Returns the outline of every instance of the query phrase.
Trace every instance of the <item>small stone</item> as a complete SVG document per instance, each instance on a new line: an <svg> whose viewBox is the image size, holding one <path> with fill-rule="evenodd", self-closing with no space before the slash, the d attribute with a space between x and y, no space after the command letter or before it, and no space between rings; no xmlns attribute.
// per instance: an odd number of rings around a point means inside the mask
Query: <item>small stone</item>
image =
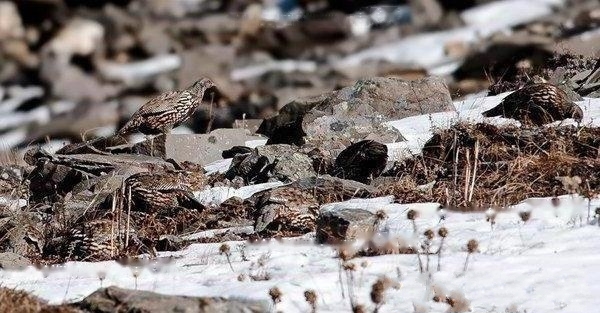
<svg viewBox="0 0 600 313"><path fill-rule="evenodd" d="M10 252L0 253L0 268L7 270L20 270L24 269L31 264L30 260L18 254Z"/></svg>
<svg viewBox="0 0 600 313"><path fill-rule="evenodd" d="M377 216L369 211L361 209L336 209L322 212L317 220L317 227L316 234L318 243L328 243L333 244L342 242L348 240L363 238L372 234L375 230L375 226L377 223Z"/></svg>

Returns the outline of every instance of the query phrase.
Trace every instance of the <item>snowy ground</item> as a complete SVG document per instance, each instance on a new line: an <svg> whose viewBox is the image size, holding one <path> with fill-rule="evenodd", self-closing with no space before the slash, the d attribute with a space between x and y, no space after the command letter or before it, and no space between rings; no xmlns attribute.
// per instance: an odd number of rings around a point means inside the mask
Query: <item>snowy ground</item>
<svg viewBox="0 0 600 313"><path fill-rule="evenodd" d="M413 312L415 305L422 312L447 312L448 304L430 302L432 288L442 288L449 294L460 294L470 301L472 312L595 312L600 305L600 281L596 275L600 257L600 227L588 219L588 202L576 195L563 196L558 207L553 207L548 199L530 199L498 214L494 229L486 222L485 213L448 213L442 222L436 204L393 204L391 197L363 200L358 199L329 205L321 209L335 209L341 207L356 207L375 211L382 209L389 215L382 227L382 236L397 238L409 243L419 241L413 234L412 224L406 218L407 209L414 209L421 213L417 221L419 233L431 228L436 231L443 225L450 231L444 246L440 272L433 270L430 275L420 274L416 255L390 255L352 259L357 266L352 287L358 302L373 308L368 295L373 282L382 275L400 280L401 288L387 291L386 303L379 312ZM81 299L101 286L113 285L181 295L244 297L268 299L268 288L276 286L283 292L283 300L276 309L286 312L309 312L302 293L309 288L315 290L318 297L318 312L349 312L348 285L345 275L339 280L339 263L334 247L314 245L311 234L304 237L254 244L230 241L233 272L224 256L219 254L219 244L194 244L184 251L160 256L176 256L170 264L153 262L144 267L124 267L114 262L88 263L69 263L55 270L30 268L20 272L0 272L0 285L25 289L54 303ZM390 145L392 156L399 157L406 151L416 153L430 136L432 127L447 127L458 120L482 120L480 112L498 103L504 95L494 97L476 98L455 103L457 111L409 118L388 123L406 135L407 142ZM222 188L196 193L201 201L218 203L233 195L247 197L264 185L237 190ZM586 99L578 103L584 110L584 124L598 125L600 118L600 99ZM467 254L465 245L471 238L479 241L480 251L471 257L468 270L464 273L463 266ZM208 167L214 172L228 167L228 161L220 161ZM527 224L522 222L518 213L525 210L533 212ZM269 281L252 281L248 276L271 276ZM497 123L508 123L506 119L495 118L487 120ZM600 200L593 200L590 205L592 211L600 204ZM99 276L102 271L107 277L101 283ZM437 237L433 245L435 250L440 243Z"/></svg>

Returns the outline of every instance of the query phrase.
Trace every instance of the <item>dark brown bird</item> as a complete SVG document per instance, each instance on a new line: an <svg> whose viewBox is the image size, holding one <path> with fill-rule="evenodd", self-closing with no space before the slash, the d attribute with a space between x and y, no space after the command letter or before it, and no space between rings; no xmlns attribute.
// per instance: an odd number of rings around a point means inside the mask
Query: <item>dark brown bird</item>
<svg viewBox="0 0 600 313"><path fill-rule="evenodd" d="M158 212L180 207L197 210L203 210L204 206L196 200L191 191L189 180L186 174L182 172L161 172L159 173L138 173L131 176L125 180L126 196L129 189L131 190L131 197L133 206L132 209L150 212Z"/></svg>
<svg viewBox="0 0 600 313"><path fill-rule="evenodd" d="M194 112L201 103L204 93L215 85L209 78L204 78L197 81L186 89L182 90L166 92L148 101L134 113L130 119L118 132L119 135L126 135L138 131L146 135L153 135L165 133L185 122Z"/></svg>
<svg viewBox="0 0 600 313"><path fill-rule="evenodd" d="M580 107L568 99L567 95L564 91L553 85L548 83L536 83L524 87L510 94L497 106L481 114L486 117L500 116L508 118L512 118L524 123L538 125L538 126L560 120L571 118L580 123L583 117L583 112Z"/></svg>
<svg viewBox="0 0 600 313"><path fill-rule="evenodd" d="M342 151L336 158L334 166L333 175L342 178L349 179L368 184L373 178L379 176L386 166L388 155L388 151L387 146L373 140L364 140L351 145Z"/></svg>

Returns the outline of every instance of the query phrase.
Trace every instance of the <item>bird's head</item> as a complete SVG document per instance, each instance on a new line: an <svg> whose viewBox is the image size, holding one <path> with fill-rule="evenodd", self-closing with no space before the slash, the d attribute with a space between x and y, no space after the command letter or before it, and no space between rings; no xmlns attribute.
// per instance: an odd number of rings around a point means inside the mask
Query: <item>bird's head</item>
<svg viewBox="0 0 600 313"><path fill-rule="evenodd" d="M214 82L208 78L204 78L197 80L190 88L191 91L197 95L200 96L207 90L215 86Z"/></svg>
<svg viewBox="0 0 600 313"><path fill-rule="evenodd" d="M583 117L583 110L578 106L574 104L572 111L572 118L576 121L580 123L582 121Z"/></svg>

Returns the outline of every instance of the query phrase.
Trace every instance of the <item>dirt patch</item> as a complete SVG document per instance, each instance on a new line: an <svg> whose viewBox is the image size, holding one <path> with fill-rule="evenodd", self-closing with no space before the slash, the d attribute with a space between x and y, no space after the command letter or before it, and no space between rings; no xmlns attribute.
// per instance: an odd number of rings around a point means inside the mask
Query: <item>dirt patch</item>
<svg viewBox="0 0 600 313"><path fill-rule="evenodd" d="M422 155L411 158L396 164L389 174L397 177L397 181L379 189L381 195L391 194L404 203L429 201L438 202L453 207L459 207L472 209L495 205L503 206L517 203L530 197L553 196L576 192L586 195L597 193L600 189L600 128L565 126L549 128L520 128L512 126L498 127L487 124L468 124L460 123L448 129L437 132L425 145Z"/></svg>

